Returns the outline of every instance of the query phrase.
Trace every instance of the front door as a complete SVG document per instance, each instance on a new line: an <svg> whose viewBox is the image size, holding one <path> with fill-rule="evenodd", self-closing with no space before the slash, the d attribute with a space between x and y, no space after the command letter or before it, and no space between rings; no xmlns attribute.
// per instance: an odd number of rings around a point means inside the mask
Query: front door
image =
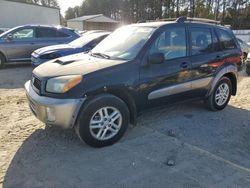
<svg viewBox="0 0 250 188"><path fill-rule="evenodd" d="M148 51L147 56L154 54L160 53L164 54L164 62L160 64L152 64L151 62L147 62L147 64L141 67L140 72L140 106L144 107L146 105L159 105L159 103L172 102L184 99L189 95L185 95L191 90L190 73L190 65L189 57L187 57L187 33L186 29L184 25L171 25L173 26L168 26L164 29L162 31L152 44Z"/></svg>
<svg viewBox="0 0 250 188"><path fill-rule="evenodd" d="M34 50L35 45L36 41L35 33L34 28L30 27L26 27L26 28L17 29L10 34L12 34L12 38L6 39L5 46L5 47L7 54L9 60L13 61L18 60L16 61L25 60L29 60L31 56L31 54Z"/></svg>

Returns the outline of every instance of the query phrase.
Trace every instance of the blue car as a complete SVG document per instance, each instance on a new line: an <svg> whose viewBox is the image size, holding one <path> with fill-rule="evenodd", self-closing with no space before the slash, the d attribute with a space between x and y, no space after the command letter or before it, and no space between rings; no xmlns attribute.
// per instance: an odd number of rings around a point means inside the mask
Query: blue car
<svg viewBox="0 0 250 188"><path fill-rule="evenodd" d="M42 48L41 48L33 52L31 56L31 62L33 67L35 67L52 59L54 59L65 56L79 53L83 52L87 52L94 48L94 47L106 37L111 33L109 32L88 32L84 34L83 35L83 36L67 44L55 45L50 46Z"/></svg>
<svg viewBox="0 0 250 188"><path fill-rule="evenodd" d="M51 45L62 44L67 44L70 42L75 40L81 36L78 32L72 29L60 26L38 25L22 25L24 26L19 26L11 29L1 34L0 35L0 68L4 67L5 63L13 62L30 61L31 55L34 50L47 46Z"/></svg>

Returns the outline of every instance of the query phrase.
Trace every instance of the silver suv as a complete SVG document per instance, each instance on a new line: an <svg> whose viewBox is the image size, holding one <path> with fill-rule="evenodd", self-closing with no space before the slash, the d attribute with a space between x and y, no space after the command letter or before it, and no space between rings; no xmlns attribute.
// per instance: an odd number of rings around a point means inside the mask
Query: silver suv
<svg viewBox="0 0 250 188"><path fill-rule="evenodd" d="M59 26L57 27L52 26L30 25L26 25L24 26L20 26L9 30L5 32L0 35L0 68L3 67L6 62L29 61L31 57L31 53L35 50L39 48L51 45L66 43L68 43L80 37L80 35L75 30Z"/></svg>

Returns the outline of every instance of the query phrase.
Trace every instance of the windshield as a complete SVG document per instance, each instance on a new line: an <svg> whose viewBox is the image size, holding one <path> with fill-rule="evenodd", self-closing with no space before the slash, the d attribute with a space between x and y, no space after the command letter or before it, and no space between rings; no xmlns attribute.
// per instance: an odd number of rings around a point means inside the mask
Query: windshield
<svg viewBox="0 0 250 188"><path fill-rule="evenodd" d="M131 60L135 58L141 49L152 34L155 29L155 28L150 27L134 26L125 26L120 28L119 28L106 38L100 43L92 50L92 54L103 54L110 57L111 58L116 58L120 59Z"/></svg>
<svg viewBox="0 0 250 188"><path fill-rule="evenodd" d="M79 38L69 43L69 45L73 46L74 47L82 47L87 44L93 40L98 38L104 35L103 33L92 33L88 34L83 34L82 37Z"/></svg>

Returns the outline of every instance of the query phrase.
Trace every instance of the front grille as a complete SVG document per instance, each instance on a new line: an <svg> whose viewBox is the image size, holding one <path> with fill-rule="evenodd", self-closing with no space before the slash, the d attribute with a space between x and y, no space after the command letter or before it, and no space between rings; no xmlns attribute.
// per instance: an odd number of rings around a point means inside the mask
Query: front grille
<svg viewBox="0 0 250 188"><path fill-rule="evenodd" d="M33 77L32 79L32 83L35 88L40 92L41 90L41 80L37 79L39 78Z"/></svg>

